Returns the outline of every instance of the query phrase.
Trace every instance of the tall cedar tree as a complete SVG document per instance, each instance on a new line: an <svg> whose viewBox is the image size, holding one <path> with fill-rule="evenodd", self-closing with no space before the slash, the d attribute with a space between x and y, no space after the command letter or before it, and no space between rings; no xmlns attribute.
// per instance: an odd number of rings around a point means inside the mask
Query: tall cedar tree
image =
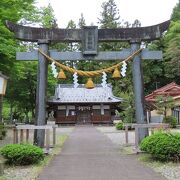
<svg viewBox="0 0 180 180"><path fill-rule="evenodd" d="M110 0L108 1L103 3L102 6L102 12L100 13L101 17L99 18L98 18L100 26L100 28L114 28L123 27L122 22L120 19L119 11L116 4L114 0ZM124 91L129 90L127 91L132 91L131 80L131 71L129 71L127 77L119 80L113 80L111 77L111 75L109 75L109 82L112 83L115 95L119 95L120 91ZM99 50L104 51L119 51L125 48L129 47L128 43L116 42L111 42L106 43L101 43L99 46ZM116 62L111 62L113 61L107 62L108 61L104 62L103 62L102 66L106 67L112 65L112 63L118 63ZM130 67L127 68L130 69Z"/></svg>

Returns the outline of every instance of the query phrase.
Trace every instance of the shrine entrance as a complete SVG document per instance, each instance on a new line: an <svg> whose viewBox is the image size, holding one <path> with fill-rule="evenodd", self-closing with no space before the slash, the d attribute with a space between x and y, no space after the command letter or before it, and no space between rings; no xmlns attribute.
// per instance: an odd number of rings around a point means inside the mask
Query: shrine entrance
<svg viewBox="0 0 180 180"><path fill-rule="evenodd" d="M7 20L6 25L10 31L14 32L17 39L24 41L34 42L38 42L39 46L39 51L17 53L17 60L38 60L38 69L36 103L36 125L46 125L46 97L47 75L48 60L50 56L50 58L63 61L66 60L70 61L91 60L101 61L104 60L123 60L130 56L133 60L133 82L135 98L135 102L136 122L139 124L143 124L147 123L145 108L144 93L143 77L143 73L141 63L141 59L146 60L155 60L162 59L162 51L150 51L147 49L141 49L140 47L142 42L149 42L158 39L162 36L163 32L167 30L171 21L167 21L157 25L146 27L128 28L106 29L100 29L96 26L86 26L82 29L53 29L37 28L18 25L8 21ZM82 43L82 52L56 52L48 50L48 45L52 42L78 42ZM130 42L130 49L124 49L123 51L115 52L98 52L98 42L123 42ZM37 136L37 146L44 146L44 131L38 129ZM148 133L147 129L140 129L138 136L141 141ZM85 116L83 112L79 119L80 123L87 119L90 115ZM86 76L90 76L91 78L92 72L88 73L85 73ZM82 71L78 71L79 75L84 74ZM77 71L70 69L74 73ZM104 73L101 70L100 73Z"/></svg>
<svg viewBox="0 0 180 180"><path fill-rule="evenodd" d="M77 111L77 124L91 124L91 111L89 110L85 110L81 111Z"/></svg>
<svg viewBox="0 0 180 180"><path fill-rule="evenodd" d="M77 124L90 124L91 122L92 107L88 106L78 106L77 109L76 113L77 111Z"/></svg>

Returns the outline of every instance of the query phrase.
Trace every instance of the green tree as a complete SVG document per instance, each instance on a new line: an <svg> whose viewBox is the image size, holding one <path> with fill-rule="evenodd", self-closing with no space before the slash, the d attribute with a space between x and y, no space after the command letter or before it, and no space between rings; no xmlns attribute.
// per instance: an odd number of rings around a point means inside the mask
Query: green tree
<svg viewBox="0 0 180 180"><path fill-rule="evenodd" d="M9 75L13 67L15 57L15 53L18 48L17 41L13 38L13 34L5 27L5 21L8 20L14 22L16 22L20 20L23 16L31 13L34 7L34 0L23 0L25 1L19 0L10 1L8 0L1 0L0 3L1 10L0 11L0 57L1 58L0 65L0 70L5 74Z"/></svg>
<svg viewBox="0 0 180 180"><path fill-rule="evenodd" d="M141 27L141 22L137 19L135 19L132 25L132 27Z"/></svg>
<svg viewBox="0 0 180 180"><path fill-rule="evenodd" d="M0 3L1 10L0 11L0 17L1 15L0 22L0 55L1 59L0 64L0 70L5 74L9 76L7 91L6 96L7 101L10 103L11 111L17 104L17 96L19 95L17 91L15 91L16 87L18 87L17 78L18 80L18 75L20 71L17 68L15 62L15 53L21 49L21 47L19 43L14 37L13 33L12 33L7 29L5 25L5 21L7 20L17 23L15 22L19 22L21 23L25 16L27 17L31 15L34 12L35 8L34 4L35 0L23 0L25 1L19 0L10 1L6 0L2 0Z"/></svg>
<svg viewBox="0 0 180 180"><path fill-rule="evenodd" d="M163 61L143 61L143 68L145 69L144 74L145 86L145 90L146 94L147 94L156 89L156 84L158 83L160 87L165 85L173 81L175 81L178 85L180 82L180 20L179 22L180 16L180 3L178 3L175 7L172 13L170 26L168 30L163 37L159 40L157 40L147 45L150 50L161 50L163 53Z"/></svg>
<svg viewBox="0 0 180 180"><path fill-rule="evenodd" d="M122 118L123 122L126 123L134 123L135 121L135 110L134 106L135 108L134 101L134 96L132 92L130 93L122 93L121 91L120 96L121 97L123 98L123 102L120 105L121 110L120 114L120 118Z"/></svg>
<svg viewBox="0 0 180 180"><path fill-rule="evenodd" d="M165 119L167 117L167 113L168 109L171 109L174 105L174 101L172 97L170 96L157 96L155 102L156 105L159 113L160 114L164 115Z"/></svg>
<svg viewBox="0 0 180 180"><path fill-rule="evenodd" d="M116 4L114 0L110 0L108 1L103 3L102 6L102 11L100 14L99 23L101 28L113 28L124 27L122 24L123 21L120 18L119 11ZM131 63L128 64L127 76L118 80L113 80L109 74L108 76L108 80L113 86L114 94L116 95L120 94L117 92L122 91L126 91L130 92L132 90L131 86L132 82L131 65ZM129 44L125 42L109 42L107 43L100 43L99 48L99 50L104 51L119 51L123 49L124 48L129 48ZM112 61L107 61L102 63L102 66L105 67L112 65L112 62ZM128 21L127 24L125 26L129 25ZM117 63L115 62L113 62L113 63Z"/></svg>
<svg viewBox="0 0 180 180"><path fill-rule="evenodd" d="M54 11L50 3L49 3L47 7L41 7L39 10L38 16L37 18L40 23L40 26L46 28L56 28L58 27L57 23L57 19L55 17Z"/></svg>
<svg viewBox="0 0 180 180"><path fill-rule="evenodd" d="M78 27L81 28L86 25L85 19L83 13L81 13L81 17L79 19L78 23Z"/></svg>
<svg viewBox="0 0 180 180"><path fill-rule="evenodd" d="M14 65L13 70L9 73L10 78L8 82L8 85L7 98L10 105L10 112L11 120L13 119L13 115L16 118L20 119L24 118L29 119L29 114L34 120L35 114L36 90L37 84L36 79L37 81L37 62L16 62ZM44 7L38 10L32 12L32 14L36 12L35 17L37 18L31 19L31 17L27 20L23 17L22 16L23 22L23 24L29 23L33 24L33 19L36 23L40 23L42 27L51 28L55 28L56 20L51 6L49 3L48 7ZM54 92L54 88L57 81L53 76L51 70L50 66L48 69L49 73L48 78L48 92L47 90L48 95L52 95ZM31 50L37 48L37 44L33 43L21 43L16 45L18 47L17 51L21 50L26 51ZM49 45L53 48L54 44ZM15 51L14 54L15 56Z"/></svg>
<svg viewBox="0 0 180 180"><path fill-rule="evenodd" d="M99 22L98 22L101 26L101 28L115 28L119 27L121 23L120 23L119 19L120 21L119 9L118 11L117 5L116 5L114 0L108 0L107 2L103 2L101 8L102 6L102 12L100 14L101 18L98 18Z"/></svg>
<svg viewBox="0 0 180 180"><path fill-rule="evenodd" d="M170 27L165 37L165 41L166 45L165 50L165 76L172 81L177 81L175 82L180 83L180 3L178 3L175 7L172 14L171 18L171 22Z"/></svg>

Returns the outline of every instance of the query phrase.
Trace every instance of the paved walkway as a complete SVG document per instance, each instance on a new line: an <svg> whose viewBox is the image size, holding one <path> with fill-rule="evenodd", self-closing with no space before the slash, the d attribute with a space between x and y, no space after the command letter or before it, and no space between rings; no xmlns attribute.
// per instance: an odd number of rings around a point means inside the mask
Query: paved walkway
<svg viewBox="0 0 180 180"><path fill-rule="evenodd" d="M62 152L54 158L54 160L44 170L38 179L43 180L120 180L118 179L125 180L163 180L164 178L149 168L137 161L135 155L123 155L119 153L118 147L111 142L107 137L100 132L93 126L77 126L74 130L70 135L69 139L65 143Z"/></svg>

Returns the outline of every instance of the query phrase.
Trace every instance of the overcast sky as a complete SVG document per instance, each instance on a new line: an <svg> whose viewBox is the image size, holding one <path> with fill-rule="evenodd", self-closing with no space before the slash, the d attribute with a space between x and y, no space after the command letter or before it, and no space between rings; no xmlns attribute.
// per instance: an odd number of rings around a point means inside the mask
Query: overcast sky
<svg viewBox="0 0 180 180"><path fill-rule="evenodd" d="M171 15L173 8L179 0L115 0L115 1L120 13L120 19L125 21L129 21L131 23L136 19L140 20L142 26L148 26L160 23L169 19ZM71 19L75 21L76 25L77 24L81 14L82 12L84 16L86 21L86 25L90 25L92 23L97 26L98 18L99 16L100 18L100 13L102 10L101 6L102 4L105 0L37 0L38 4L38 6L47 6L50 2L55 12L55 15L58 21L58 24L60 28L64 28L68 25L67 24Z"/></svg>

